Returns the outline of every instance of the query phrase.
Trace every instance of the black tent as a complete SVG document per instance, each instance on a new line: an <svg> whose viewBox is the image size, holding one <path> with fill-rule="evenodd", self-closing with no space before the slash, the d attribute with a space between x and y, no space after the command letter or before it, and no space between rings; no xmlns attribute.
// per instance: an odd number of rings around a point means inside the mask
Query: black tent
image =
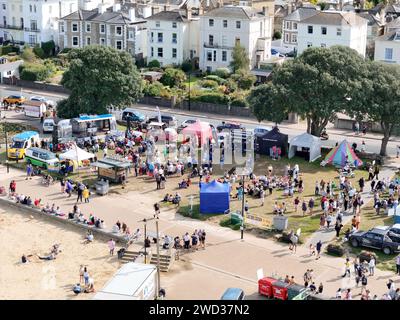
<svg viewBox="0 0 400 320"><path fill-rule="evenodd" d="M257 137L256 142L256 152L260 154L264 154L272 156L272 150L274 146L281 151L280 155L283 156L287 155L288 149L288 135L284 134L279 131L278 127L274 127L273 129L262 136Z"/></svg>

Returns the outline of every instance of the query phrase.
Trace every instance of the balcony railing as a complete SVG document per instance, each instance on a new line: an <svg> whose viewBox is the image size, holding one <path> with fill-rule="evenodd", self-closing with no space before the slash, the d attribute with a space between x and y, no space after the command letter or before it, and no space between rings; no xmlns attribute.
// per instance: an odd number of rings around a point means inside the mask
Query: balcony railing
<svg viewBox="0 0 400 320"><path fill-rule="evenodd" d="M6 29L19 30L23 30L23 26L7 25L0 25L0 28Z"/></svg>
<svg viewBox="0 0 400 320"><path fill-rule="evenodd" d="M229 50L234 48L232 46L220 45L218 43L214 42L210 43L211 42L204 42L204 47L209 48L214 48L225 49Z"/></svg>
<svg viewBox="0 0 400 320"><path fill-rule="evenodd" d="M40 30L36 28L24 28L25 31L32 32L40 32Z"/></svg>

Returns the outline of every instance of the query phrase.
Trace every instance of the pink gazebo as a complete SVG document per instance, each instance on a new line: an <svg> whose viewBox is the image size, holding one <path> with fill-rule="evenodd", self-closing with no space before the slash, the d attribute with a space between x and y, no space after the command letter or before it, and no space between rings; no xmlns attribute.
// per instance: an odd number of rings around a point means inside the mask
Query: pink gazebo
<svg viewBox="0 0 400 320"><path fill-rule="evenodd" d="M199 140L200 145L204 143L209 139L211 140L213 138L212 134L212 130L208 122L197 121L194 123L189 125L182 130L182 133L187 136L197 136Z"/></svg>

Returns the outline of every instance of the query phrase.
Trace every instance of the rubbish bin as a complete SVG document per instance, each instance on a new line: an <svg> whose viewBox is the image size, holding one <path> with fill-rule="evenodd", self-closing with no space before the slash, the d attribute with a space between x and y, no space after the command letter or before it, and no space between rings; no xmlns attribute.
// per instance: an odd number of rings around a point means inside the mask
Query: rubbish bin
<svg viewBox="0 0 400 320"><path fill-rule="evenodd" d="M292 284L287 288L288 292L288 299L291 300L306 300L307 296L310 294L310 290L307 288L303 286L296 284Z"/></svg>
<svg viewBox="0 0 400 320"><path fill-rule="evenodd" d="M99 180L101 181L97 181L95 184L96 193L99 195L106 195L109 191L109 185L108 180Z"/></svg>
<svg viewBox="0 0 400 320"><path fill-rule="evenodd" d="M280 231L286 230L288 226L288 217L280 215L276 215L278 216L274 216L273 220L273 224L274 228Z"/></svg>
<svg viewBox="0 0 400 320"><path fill-rule="evenodd" d="M277 280L279 281L274 282L272 286L273 292L273 296L275 299L286 300L288 299L288 289L289 283L287 283Z"/></svg>
<svg viewBox="0 0 400 320"><path fill-rule="evenodd" d="M263 295L269 297L267 298L272 298L273 296L273 292L272 288L274 283L279 280L269 277L264 277L258 281L258 291L260 295Z"/></svg>
<svg viewBox="0 0 400 320"><path fill-rule="evenodd" d="M237 213L231 213L231 223L232 225L241 224L242 222L242 218L241 214Z"/></svg>
<svg viewBox="0 0 400 320"><path fill-rule="evenodd" d="M122 259L124 255L125 251L125 248L121 248L121 249L117 251L117 255L118 259Z"/></svg>

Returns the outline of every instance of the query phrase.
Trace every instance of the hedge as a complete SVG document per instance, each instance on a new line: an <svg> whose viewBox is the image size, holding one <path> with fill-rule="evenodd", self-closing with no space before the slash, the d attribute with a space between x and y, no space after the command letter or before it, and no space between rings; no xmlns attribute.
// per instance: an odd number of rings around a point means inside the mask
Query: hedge
<svg viewBox="0 0 400 320"><path fill-rule="evenodd" d="M14 46L8 45L6 46L4 46L0 48L1 52L1 55L8 55L10 53L14 52L18 54L19 54L20 50L19 48Z"/></svg>
<svg viewBox="0 0 400 320"><path fill-rule="evenodd" d="M210 79L206 79L198 81L198 83L201 87L205 88L216 89L218 86L219 85L218 82Z"/></svg>
<svg viewBox="0 0 400 320"><path fill-rule="evenodd" d="M222 85L226 83L226 80L216 75L209 75L204 78L204 79L209 80L215 81L216 82L220 85Z"/></svg>
<svg viewBox="0 0 400 320"><path fill-rule="evenodd" d="M209 103L222 104L227 104L228 102L228 96L226 96L226 95L213 92L209 92L205 93L202 93L201 95L193 97L193 99L191 100Z"/></svg>
<svg viewBox="0 0 400 320"><path fill-rule="evenodd" d="M44 81L53 74L54 70L54 65L48 64L50 63L44 64L37 64L25 63L19 67L20 75L21 80L34 81Z"/></svg>

